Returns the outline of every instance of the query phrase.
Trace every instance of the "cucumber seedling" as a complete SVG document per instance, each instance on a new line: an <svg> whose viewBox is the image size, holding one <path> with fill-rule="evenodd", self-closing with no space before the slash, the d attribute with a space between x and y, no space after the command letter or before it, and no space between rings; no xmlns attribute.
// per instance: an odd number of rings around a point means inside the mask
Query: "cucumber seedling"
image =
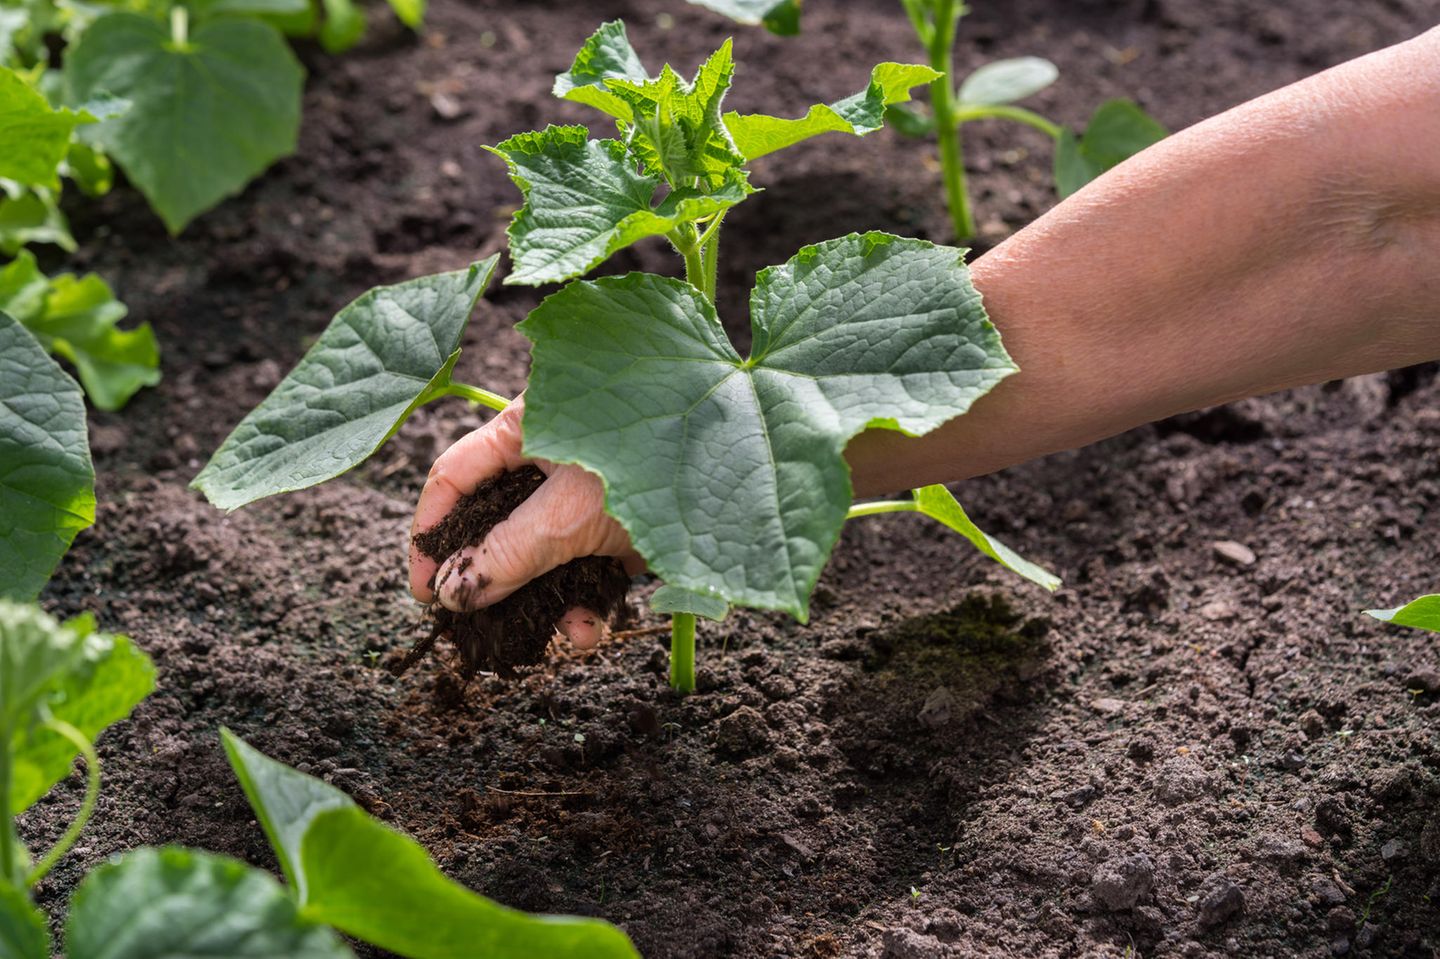
<svg viewBox="0 0 1440 959"><path fill-rule="evenodd" d="M542 301L518 327L533 345L523 421L525 455L590 470L606 485L606 507L664 585L652 606L672 616L671 685L693 690L696 616L721 619L732 605L782 610L806 621L811 593L846 519L891 512L921 512L956 530L989 557L1051 590L1060 582L977 529L944 486L926 487L906 499L855 506L843 449L855 434L874 427L921 435L965 411L1015 369L970 280L962 250L881 233L855 234L806 246L787 263L760 271L751 295L751 349L742 357L725 333L714 303L722 227L729 211L757 192L749 183L749 162L825 132L863 135L882 127L886 110L938 75L925 65L881 63L865 89L794 119L723 111L722 103L735 72L728 40L687 81L669 65L651 75L629 42L622 22L601 25L554 85L557 96L594 107L615 120L617 137L593 140L582 126L556 126L511 137L495 147L525 199L509 228L512 284L569 283ZM343 311L300 365L231 435L194 484L225 509L337 475L373 452L419 404L447 395L468 396L498 407L495 396L450 381L461 330L495 263L493 258L466 271L372 292ZM666 241L683 264L684 280L646 273L577 280L620 249L651 236Z"/></svg>

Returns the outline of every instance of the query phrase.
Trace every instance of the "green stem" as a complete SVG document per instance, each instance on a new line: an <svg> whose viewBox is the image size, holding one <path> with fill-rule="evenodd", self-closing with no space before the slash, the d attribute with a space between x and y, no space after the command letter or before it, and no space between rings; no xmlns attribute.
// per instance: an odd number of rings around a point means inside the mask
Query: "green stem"
<svg viewBox="0 0 1440 959"><path fill-rule="evenodd" d="M956 241L963 241L976 233L967 191L962 147L953 104L953 47L959 15L964 8L957 9L955 0L938 0L928 52L931 67L941 75L930 86L931 100L938 134L942 176Z"/></svg>
<svg viewBox="0 0 1440 959"><path fill-rule="evenodd" d="M184 50L188 48L188 10L184 7L178 5L170 9L171 42L174 48L178 50Z"/></svg>
<svg viewBox="0 0 1440 959"><path fill-rule="evenodd" d="M879 501L852 505L845 516L847 520L888 513L903 512L913 512L918 510L918 504L913 500L904 500L902 501Z"/></svg>
<svg viewBox="0 0 1440 959"><path fill-rule="evenodd" d="M0 722L0 881L10 885L19 885L20 876L16 875L17 850L15 846L13 815L10 806L12 787L12 757L10 753L11 734L7 724Z"/></svg>
<svg viewBox="0 0 1440 959"><path fill-rule="evenodd" d="M670 686L681 693L689 693L695 689L695 653L696 619L695 614L677 613L672 616L672 635L670 655Z"/></svg>
<svg viewBox="0 0 1440 959"><path fill-rule="evenodd" d="M719 227L724 215L720 214L701 238L700 246L703 271L702 279L704 284L702 290L713 305L716 299L718 271Z"/></svg>
<svg viewBox="0 0 1440 959"><path fill-rule="evenodd" d="M446 388L445 395L457 396L498 411L504 410L512 401L504 396L482 388L452 381Z"/></svg>
<svg viewBox="0 0 1440 959"><path fill-rule="evenodd" d="M46 728L70 741L85 759L87 778L86 790L79 812L65 833L31 870L26 880L29 886L36 885L69 850L77 840L93 813L101 785L101 770L99 758L91 743L80 731L70 724L61 720L52 718L44 724Z"/></svg>
<svg viewBox="0 0 1440 959"><path fill-rule="evenodd" d="M1062 127L1042 116L1024 108L1006 105L965 107L954 113L954 121L957 125L974 120L987 119L1007 119L1030 126L1052 138L1058 140L1063 131Z"/></svg>

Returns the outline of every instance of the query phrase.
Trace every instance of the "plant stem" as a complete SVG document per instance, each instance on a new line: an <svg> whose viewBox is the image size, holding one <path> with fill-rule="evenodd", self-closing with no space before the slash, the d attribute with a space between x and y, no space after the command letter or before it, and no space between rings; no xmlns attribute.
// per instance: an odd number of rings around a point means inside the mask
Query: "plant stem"
<svg viewBox="0 0 1440 959"><path fill-rule="evenodd" d="M11 733L7 724L0 722L0 881L12 885L19 885L19 877L16 873L17 852L15 842L13 816L10 806L12 787L12 757L10 753Z"/></svg>
<svg viewBox="0 0 1440 959"><path fill-rule="evenodd" d="M171 37L172 45L178 50L184 50L188 48L188 10L183 6L178 5L171 8L170 15Z"/></svg>
<svg viewBox="0 0 1440 959"><path fill-rule="evenodd" d="M956 8L956 0L937 0L928 51L931 67L942 75L930 84L931 101L937 128L943 181L956 241L964 241L976 233L967 192L962 147L953 106L953 46L959 17L964 8Z"/></svg>
<svg viewBox="0 0 1440 959"><path fill-rule="evenodd" d="M904 512L913 512L918 510L918 504L913 500L905 500L901 501L879 501L853 505L847 512L846 520L848 520L887 513Z"/></svg>
<svg viewBox="0 0 1440 959"><path fill-rule="evenodd" d="M32 869L26 879L28 885L33 886L41 880L75 843L93 813L101 784L101 770L99 758L91 743L82 733L69 723L52 718L44 724L46 728L70 741L84 758L86 764L87 782L85 794L79 811L65 833Z"/></svg>
<svg viewBox="0 0 1440 959"><path fill-rule="evenodd" d="M993 105L964 108L954 113L954 122L958 125L974 120L994 118L1012 120L1032 127L1052 138L1058 140L1063 131L1062 127L1042 116L1024 108L1006 105Z"/></svg>
<svg viewBox="0 0 1440 959"><path fill-rule="evenodd" d="M670 686L681 693L689 693L695 689L695 653L696 619L695 614L677 613L673 615L671 624L672 636L670 655Z"/></svg>
<svg viewBox="0 0 1440 959"><path fill-rule="evenodd" d="M482 388L452 381L446 388L446 395L457 396L498 411L504 410L512 401L504 396Z"/></svg>

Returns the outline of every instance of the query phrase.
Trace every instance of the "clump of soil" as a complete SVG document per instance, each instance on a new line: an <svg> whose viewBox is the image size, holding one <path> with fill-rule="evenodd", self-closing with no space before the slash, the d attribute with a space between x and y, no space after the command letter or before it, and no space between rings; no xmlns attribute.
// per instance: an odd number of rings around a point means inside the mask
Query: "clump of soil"
<svg viewBox="0 0 1440 959"><path fill-rule="evenodd" d="M394 669L400 675L432 649L437 638L449 638L460 652L462 674L467 677L484 670L508 678L517 675L515 667L535 665L543 661L557 622L570 608L583 607L607 621L623 607L630 580L617 560L609 557L587 557L573 560L545 574L499 602L475 612L457 613L435 603L427 610L431 630ZM492 529L540 487L546 477L538 468L529 465L480 484L473 493L461 499L441 523L414 537L415 546L427 557L442 563L460 549L482 542ZM446 573L447 577L465 572L466 564L459 564Z"/></svg>

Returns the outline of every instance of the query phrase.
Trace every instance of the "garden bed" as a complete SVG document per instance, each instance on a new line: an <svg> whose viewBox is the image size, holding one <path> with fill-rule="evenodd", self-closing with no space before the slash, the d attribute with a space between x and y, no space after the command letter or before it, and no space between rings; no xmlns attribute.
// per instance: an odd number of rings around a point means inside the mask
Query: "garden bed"
<svg viewBox="0 0 1440 959"><path fill-rule="evenodd" d="M435 2L423 37L387 25L344 58L302 51L311 71L300 152L173 241L131 190L72 209L84 257L162 337L165 379L119 414L92 416L101 508L44 597L58 613L90 609L156 658L159 690L101 742L107 785L80 847L37 891L53 914L89 865L136 844L177 842L274 864L218 746L222 723L274 757L321 776L424 844L451 877L516 908L600 915L622 926L647 957L897 955L1429 954L1440 943L1434 899L1440 874L1440 656L1423 633L1391 630L1357 613L1434 590L1439 579L1440 388L1430 367L1368 377L1188 416L964 485L975 520L1068 581L1055 597L1005 574L920 517L879 517L851 523L816 593L811 625L743 611L701 629L698 693L678 699L666 685L664 649L653 635L609 643L590 656L565 652L522 682L461 681L432 659L396 681L386 668L423 633L405 587L404 542L415 497L433 456L480 420L460 401L421 411L376 459L344 481L222 516L186 485L236 421L268 392L338 308L369 286L464 265L500 249L516 191L483 145L543 123L593 121L584 108L550 99L550 82L602 18L624 16L637 49L688 69L732 33L742 77L726 106L790 115L863 87L873 62L920 58L898 3L813 0L797 39L749 31L677 2ZM1440 8L1423 0L1362 4L981 2L962 25L959 71L996 56L1046 55L1063 79L1036 99L1048 115L1078 125L1104 97L1131 94L1171 129L1433 25ZM719 306L742 343L750 275L815 240L865 228L950 240L930 146L889 133L811 140L752 178L767 191L729 217ZM1024 128L967 127L983 246L997 242L1050 206L1048 140ZM496 284L470 328L457 376L511 394L525 383L526 343L513 329L541 294ZM78 779L40 804L21 825L37 847L61 831L80 793ZM652 243L619 254L606 270L678 270L669 253Z"/></svg>

